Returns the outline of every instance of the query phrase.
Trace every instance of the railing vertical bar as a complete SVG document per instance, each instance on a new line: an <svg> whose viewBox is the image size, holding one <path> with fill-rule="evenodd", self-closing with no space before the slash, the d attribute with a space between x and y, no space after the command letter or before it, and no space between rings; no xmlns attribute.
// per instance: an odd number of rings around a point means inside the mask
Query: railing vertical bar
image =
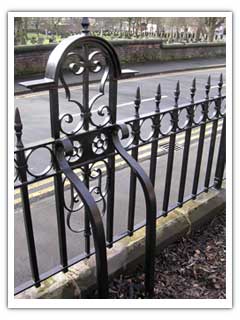
<svg viewBox="0 0 240 320"><path fill-rule="evenodd" d="M154 188L155 184L156 172L157 159L158 145L158 141L153 141L151 147L151 154L150 163L149 176L151 181L153 185Z"/></svg>
<svg viewBox="0 0 240 320"><path fill-rule="evenodd" d="M203 149L204 144L205 130L206 125L205 123L201 125L200 130L199 138L198 143L198 147L196 160L194 176L193 183L192 191L192 195L193 199L195 199L197 192L199 180L200 171L202 159Z"/></svg>
<svg viewBox="0 0 240 320"><path fill-rule="evenodd" d="M212 169L212 165L215 147L217 133L218 125L218 121L220 113L221 105L221 94L223 83L223 77L221 73L220 76L218 84L218 95L216 100L215 101L215 110L216 112L214 121L212 127L211 139L209 149L209 154L206 172L204 187L206 193L208 191L211 174Z"/></svg>
<svg viewBox="0 0 240 320"><path fill-rule="evenodd" d="M35 283L36 287L40 286L40 279L39 274L37 257L35 243L33 228L31 213L30 203L29 199L28 186L24 185L20 187L21 193L21 197L23 209L23 214L27 243L28 250L32 277ZM15 115L15 130L17 141L16 147L19 149L16 155L17 167L19 178L21 182L27 182L27 165L24 150L20 150L24 147L21 139L22 133L22 124L20 114L18 108L16 108Z"/></svg>
<svg viewBox="0 0 240 320"><path fill-rule="evenodd" d="M88 215L87 210L85 207L84 218L84 229L85 247L85 252L87 256L90 254L90 241L91 231L90 227L89 214ZM88 190L89 188L89 166L87 165L83 167L84 171L84 182Z"/></svg>
<svg viewBox="0 0 240 320"><path fill-rule="evenodd" d="M220 141L219 150L218 155L216 168L214 182L216 189L220 189L222 184L223 177L226 159L226 119L224 115L224 117L222 129ZM218 96L217 94L218 100L216 101L216 105L217 117L222 114L221 113L222 96L223 76L221 72L218 84Z"/></svg>
<svg viewBox="0 0 240 320"><path fill-rule="evenodd" d="M37 257L35 243L33 228L32 222L30 205L29 198L28 187L26 186L22 186L21 189L21 196L23 208L24 226L25 226L27 242L30 263L32 276L35 283L36 287L40 286L40 279L39 274Z"/></svg>
<svg viewBox="0 0 240 320"><path fill-rule="evenodd" d="M192 198L195 199L197 194L199 179L201 166L202 160L203 151L205 134L206 126L206 122L208 114L208 102L209 98L210 82L210 76L208 76L207 84L205 86L206 91L206 95L204 103L202 105L202 114L203 116L201 121L199 138L198 143L198 148L196 160L194 177L193 181L192 194Z"/></svg>
<svg viewBox="0 0 240 320"><path fill-rule="evenodd" d="M211 138L209 148L209 152L207 165L205 178L204 185L204 189L206 193L208 191L210 179L212 168L213 159L215 147L217 132L218 124L218 120L217 120L213 122L212 127Z"/></svg>
<svg viewBox="0 0 240 320"><path fill-rule="evenodd" d="M65 224L64 201L64 189L62 177L62 173L57 173L54 177L54 186L55 200L57 220L58 233L58 237L60 256L60 262L63 267L63 271L65 272L68 270L67 265L68 265L67 248L66 235ZM50 112L51 130L51 134L54 139L58 139L60 137L59 114L59 107L58 92L57 88L52 88L49 90ZM56 171L60 171L57 163L55 163L55 167ZM53 153L55 153L55 147L53 144Z"/></svg>
<svg viewBox="0 0 240 320"><path fill-rule="evenodd" d="M135 211L136 197L136 176L132 169L131 171L130 176L130 183L129 198L128 217L128 229L129 235L131 235L133 234L134 224ZM136 148L132 150L131 156L137 161L138 159L138 148Z"/></svg>
<svg viewBox="0 0 240 320"><path fill-rule="evenodd" d="M89 111L89 69L85 67L83 74L83 95L82 99L83 103L84 115L87 115L88 115ZM85 206L84 217L84 228L85 248L85 252L88 256L90 253L90 236L91 234L90 229L90 225L88 209ZM84 182L87 188L88 190L89 188L89 176L90 174L89 169L89 165L85 165L83 168L84 172ZM84 61L88 61L88 56L89 52L87 44L83 44L83 55ZM90 130L89 129L89 120L88 116L87 116L85 117L84 118L83 129L86 131Z"/></svg>
<svg viewBox="0 0 240 320"><path fill-rule="evenodd" d="M174 134L170 136L169 143L169 148L166 173L165 187L164 194L162 212L163 210L163 215L167 214L168 210L169 201L171 185L172 178L172 174L174 157L174 151L176 136L175 134Z"/></svg>
<svg viewBox="0 0 240 320"><path fill-rule="evenodd" d="M158 141L156 140L157 141L153 141L151 147L151 154L150 163L149 176L152 183L153 187L155 186L156 170L157 161L158 143ZM152 129L153 127L153 138L156 139L158 138L159 134L160 120L160 115L158 114L155 116L154 116L152 120L153 122ZM161 88L160 83L157 88L157 92L155 96L155 100L156 106L155 112L159 113L160 109L159 110L159 106L161 99Z"/></svg>
<svg viewBox="0 0 240 320"><path fill-rule="evenodd" d="M108 244L108 247L111 248L112 247L113 237L114 214L115 189L115 156L110 156L108 159L109 172L108 181L108 185L109 189L107 197L107 206L106 229L106 240ZM109 76L109 105L111 112L111 122L112 124L116 123L116 116L117 94L117 81L113 78L111 74Z"/></svg>
<svg viewBox="0 0 240 320"><path fill-rule="evenodd" d="M172 133L174 133L170 136L169 143L169 149L168 156L166 173L165 186L164 194L162 212L163 210L163 215L166 215L168 211L169 202L171 186L174 157L174 153L176 137L176 133L178 122L178 101L180 93L179 81L178 80L176 87L176 89L174 93L175 97L175 110L173 110L171 115L172 117Z"/></svg>
<svg viewBox="0 0 240 320"><path fill-rule="evenodd" d="M113 233L114 213L114 208L115 188L115 157L113 156L114 157L109 157L108 162L109 169L108 184L109 189L107 199L107 207L106 236L106 240L108 243L108 248L112 247L113 237Z"/></svg>
<svg viewBox="0 0 240 320"><path fill-rule="evenodd" d="M129 199L128 216L128 230L130 237L133 233L134 225L135 212L136 198L136 186L137 180L136 175L132 169L131 168L130 179ZM139 142L139 134L140 126L139 121L135 121L132 128L133 140L133 144L137 146L138 146ZM140 94L140 88L138 87L136 92L135 107L135 118L138 119L139 117L139 109L141 101ZM138 160L138 148L134 148L132 151L131 155L137 162Z"/></svg>
<svg viewBox="0 0 240 320"><path fill-rule="evenodd" d="M192 124L193 120L194 104L194 99L196 88L196 81L194 77L192 84L191 91L191 104L187 109L188 116L188 121L187 128L185 133L184 146L182 161L181 175L180 180L178 198L178 205L181 207L183 203L186 180L188 164L189 154L190 145L191 141Z"/></svg>
<svg viewBox="0 0 240 320"><path fill-rule="evenodd" d="M215 187L216 189L220 189L222 184L223 176L225 167L226 159L226 118L224 117L222 129L220 142L218 154L216 169L214 181Z"/></svg>
<svg viewBox="0 0 240 320"><path fill-rule="evenodd" d="M187 171L189 155L190 144L191 140L191 128L188 128L185 133L185 138L182 162L182 166L181 173L179 189L178 198L178 203L181 208L183 202L184 196L185 187Z"/></svg>

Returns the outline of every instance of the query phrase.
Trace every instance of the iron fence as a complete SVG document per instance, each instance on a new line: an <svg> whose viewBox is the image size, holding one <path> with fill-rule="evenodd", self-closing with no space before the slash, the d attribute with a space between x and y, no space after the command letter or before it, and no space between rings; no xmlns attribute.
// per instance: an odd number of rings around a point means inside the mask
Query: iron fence
<svg viewBox="0 0 240 320"><path fill-rule="evenodd" d="M133 117L117 122L117 82L121 77L121 70L118 58L113 47L104 39L88 34L88 19L84 18L82 24L83 30L81 35L69 37L55 48L49 58L44 79L21 83L34 91L49 90L51 130L52 137L48 140L24 146L22 140L23 126L18 108L16 108L15 117L16 148L15 153L15 189L20 189L32 280L17 287L14 292L18 293L31 286L40 286L43 280L60 271L67 272L71 265L94 254L96 258L98 293L100 298L108 298L108 274L106 248L111 248L115 242L124 237L133 235L135 230L146 224L145 273L145 289L146 297L152 297L154 292L154 257L156 232L155 227L156 219L166 216L174 207L180 207L190 199L194 199L203 191L207 192L211 187L221 188L225 165L225 102L226 96L222 94L223 79L221 74L217 87L217 96L210 98L211 80L209 75L205 88L205 97L195 102L196 82L194 78L190 90L190 103L179 105L180 85L178 81L174 93L174 105L167 109L161 110L161 85L157 86L154 112L140 115L141 101L140 88L137 88L134 104L135 112ZM60 264L48 272L40 275L32 219L29 189L34 183L53 177L58 235L58 249L60 253ZM130 177L127 230L119 235L113 234L114 219L116 160L120 156L130 168ZM178 134L184 134L184 141L181 164L179 162L180 180L173 183L178 186L178 200L173 206L169 206L176 141ZM164 145L168 147L165 177L164 190L162 208L157 208L156 197L154 189L158 177L156 173L160 147ZM66 227L76 233L84 233L85 245L85 252L73 259L69 259L66 235ZM192 190L190 195L185 194L186 179L188 171L192 130L199 128L198 142L194 173L192 180ZM64 71L67 67L74 75L83 77L82 92L82 102L72 98L70 89L64 78ZM76 126L71 128L74 121L72 113L59 114L59 79L64 89L67 102L76 105L79 110L79 120ZM135 221L136 192L137 180L139 181L143 191L146 208L146 222L136 226ZM45 150L51 159L49 165L41 172L34 171L28 164L32 156L37 150ZM204 189L199 191L199 180L205 141L206 126L211 124L210 142L207 146L207 161L204 170ZM91 98L89 92L89 75L100 71L102 75L98 93ZM147 145L150 146L150 162L148 175L139 163L139 150ZM76 230L71 223L72 214L84 210L84 226ZM99 99L108 94L107 102L99 106L96 112L92 112ZM67 204L65 196L66 189L70 190L70 200ZM214 183L210 185L210 177L214 169ZM91 250L90 241L92 235L95 249ZM213 167L214 153L218 153L217 160ZM101 217L106 214L106 225L104 225ZM216 143L219 132L220 140L216 151ZM106 94L106 82L109 87ZM146 123L150 123L146 132Z"/></svg>
<svg viewBox="0 0 240 320"><path fill-rule="evenodd" d="M209 41L209 35L206 33L201 33L197 34L196 32L178 32L180 31L172 32L167 32L163 31L159 32L153 32L145 31L137 32L119 31L120 32L114 31L92 31L92 35L96 36L107 37L113 39L128 39L132 38L141 39L150 39L154 38L164 41L162 42L177 43L186 43L205 42ZM214 34L213 41L221 42L225 42L225 34Z"/></svg>

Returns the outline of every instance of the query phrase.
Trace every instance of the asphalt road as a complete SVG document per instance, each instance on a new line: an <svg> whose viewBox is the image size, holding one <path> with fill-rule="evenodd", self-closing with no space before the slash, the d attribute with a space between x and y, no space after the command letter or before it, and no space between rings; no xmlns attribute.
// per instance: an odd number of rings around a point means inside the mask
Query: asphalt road
<svg viewBox="0 0 240 320"><path fill-rule="evenodd" d="M139 84L141 90L142 102L140 113L154 111L154 97L157 85L160 81L162 88L163 98L161 104L162 110L169 107L173 104L176 81L180 80L181 93L179 104L189 102L191 82L195 75L197 84L196 100L204 97L204 88L209 72L212 77L212 84L211 95L216 95L216 88L220 73L223 72L225 79L225 68L216 70L192 71L161 76L153 76L144 78L123 80L119 82L118 107L118 121L130 116L134 113L133 103L136 88ZM55 205L52 195L32 203L32 213L40 272L46 272L59 263L59 259ZM41 93L16 97L16 104L20 109L24 128L23 143L31 143L37 140L50 138L50 126L48 98L48 93L42 91ZM21 206L15 210L15 282L17 286L31 278L28 257ZM120 234L126 230L127 222L127 213L129 190L129 169L116 170L116 192L114 220L114 235ZM175 153L172 188L170 198L170 205L176 203L179 185L180 167L182 156L183 137L179 137L177 143L180 147ZM163 153L158 159L157 170L156 192L159 210L162 206L167 154ZM67 229L68 253L70 259L82 253L84 246L84 238L82 233L76 234ZM198 131L195 131L192 138L185 196L191 193L192 182L196 156ZM137 194L135 223L140 223L145 218L143 194L139 188ZM199 185L199 189L203 188L204 170L206 164L209 145L210 126L208 130L208 135L205 141L203 162ZM142 152L142 165L147 172L149 171L149 150ZM61 92L60 104L63 112L69 111L69 107L64 98L65 93ZM83 221L78 214L72 221L77 229ZM72 87L73 98L80 96L80 87ZM39 157L39 162L35 161L36 166L44 166L44 157ZM91 85L91 94L97 94L97 85ZM216 160L217 151L215 153L213 167ZM218 134L216 149L218 148L219 138ZM213 182L214 169L211 178ZM72 113L77 112L72 109Z"/></svg>
<svg viewBox="0 0 240 320"><path fill-rule="evenodd" d="M206 83L208 75L211 74L211 80L212 88L210 92L210 96L216 95L217 91L217 85L221 71L225 78L225 68L217 68L219 69L199 70L191 71L152 76L141 78L134 78L119 81L118 90L118 95L117 120L122 120L134 114L134 107L133 102L135 98L136 90L137 86L140 86L142 103L140 109L140 114L153 111L155 107L154 98L158 83L161 83L162 93L162 100L160 106L162 110L172 106L174 102L174 92L177 80L180 80L180 95L179 104L189 102L190 98L190 89L193 77L196 77L196 100L204 98L204 87ZM23 140L24 144L32 143L44 139L51 138L50 125L49 96L47 91L43 92L28 94L15 97L15 106L19 108L23 124ZM67 101L65 97L64 89L60 89L60 95L59 99L60 109L60 113L64 113L68 112L74 115L74 123L65 128L68 130L72 130L79 120L78 114L79 110L76 105ZM71 87L71 92L72 98L81 101L82 97L81 86ZM108 95L108 86L106 86L106 93L103 98L99 99L96 107L93 111L102 104L107 103ZM92 96L98 93L98 84L92 84L90 87L90 95ZM226 88L223 87L223 94ZM94 112L96 116L98 113Z"/></svg>
<svg viewBox="0 0 240 320"><path fill-rule="evenodd" d="M174 92L177 80L180 80L180 92L179 104L190 102L190 88L192 83L192 79L196 76L196 86L197 88L195 100L203 99L205 95L205 85L209 74L211 74L211 81L212 87L210 92L210 96L217 95L217 85L221 71L225 78L225 68L216 68L218 69L200 70L182 72L152 76L141 78L134 78L119 81L118 92L117 120L120 121L134 115L134 102L137 85L141 90L141 99L140 114L154 111L155 107L154 98L158 83L161 83L162 93L162 100L160 106L161 110L171 107L174 102ZM31 143L36 143L41 140L49 139L51 137L50 122L49 95L47 91L43 92L28 94L15 97L15 106L19 108L23 124L23 135L22 137L24 145ZM69 132L74 129L80 120L78 107L73 103L66 100L64 89L60 89L59 106L60 104L60 114L68 113L72 114L74 120L72 124L63 124L64 129ZM49 154L46 150L42 149L33 153L28 163L30 170L35 173L41 173L48 165L51 160ZM104 104L108 104L108 87L106 84L106 92L104 96L98 100L96 106L93 110L94 121L98 123L102 122L102 117L98 116L97 111L98 107ZM82 97L81 86L70 87L72 98L81 101ZM98 84L92 84L90 87L90 96L92 97L98 93ZM151 129L146 125L142 130L147 133ZM222 91L225 94L225 84ZM169 124L166 120L166 129Z"/></svg>

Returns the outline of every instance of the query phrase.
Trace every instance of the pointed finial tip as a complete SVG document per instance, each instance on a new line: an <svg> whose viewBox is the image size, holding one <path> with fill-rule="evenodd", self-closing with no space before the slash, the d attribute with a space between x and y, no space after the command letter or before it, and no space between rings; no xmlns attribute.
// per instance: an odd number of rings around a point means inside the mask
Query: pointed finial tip
<svg viewBox="0 0 240 320"><path fill-rule="evenodd" d="M176 84L176 92L179 93L180 89L180 84L179 79Z"/></svg>
<svg viewBox="0 0 240 320"><path fill-rule="evenodd" d="M90 23L89 22L89 18L87 17L83 17L82 20L81 24L83 29L82 32L82 33L87 35L89 32L89 27Z"/></svg>
<svg viewBox="0 0 240 320"><path fill-rule="evenodd" d="M138 86L136 90L136 98L140 99L140 87Z"/></svg>
<svg viewBox="0 0 240 320"><path fill-rule="evenodd" d="M15 123L20 124L18 123L22 123L21 122L20 112L18 107L16 107L15 110Z"/></svg>

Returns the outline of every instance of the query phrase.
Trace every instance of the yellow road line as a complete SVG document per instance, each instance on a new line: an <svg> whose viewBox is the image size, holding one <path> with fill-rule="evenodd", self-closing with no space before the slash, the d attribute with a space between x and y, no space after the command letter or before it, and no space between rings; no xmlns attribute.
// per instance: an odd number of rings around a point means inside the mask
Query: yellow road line
<svg viewBox="0 0 240 320"><path fill-rule="evenodd" d="M30 184L28 188L30 190L35 189L49 183L53 182L53 178L51 177L46 179L45 179L36 183ZM139 153L140 153L151 148L151 144L149 144L139 148ZM199 128L195 128L192 132L191 139L194 139L198 134ZM183 132L177 136L176 142L179 143L179 139L183 137L185 133ZM159 141L160 146L169 138L167 137ZM210 133L211 129L210 127L209 129L210 124L208 124L207 127L206 134ZM20 190L19 188L15 190L15 195L16 195L20 194ZM116 161L118 161L121 157L118 155L116 155ZM74 171L77 173L80 172L80 169L78 169Z"/></svg>
<svg viewBox="0 0 240 320"><path fill-rule="evenodd" d="M35 192L31 192L29 196L29 200L30 199L41 196L42 195L46 193L52 192L54 190L54 186L50 186L48 187L43 189ZM125 164L126 163L124 160L120 160L121 157L119 155L115 157L121 161L117 161L115 167L117 168ZM140 154L139 155L138 160L144 159L146 157L150 155L150 152L145 152ZM21 203L21 198L17 198L14 202L15 205ZM191 136L191 140L195 140L194 139L199 137L199 135L197 134L195 134ZM102 173L106 172L106 168L104 165L100 165L99 168L103 167L102 168ZM182 144L184 143L185 139L181 139L177 140L177 143ZM71 183L67 180L65 184L65 186L71 185L69 184ZM77 169L73 171L76 173L77 173L81 171L80 169ZM53 178L49 178L51 179L48 179L48 183L52 182L53 180ZM158 151L161 151L162 150L161 145L160 145L158 149ZM149 149L151 148L146 148L146 146L144 146L141 148L145 147L145 149ZM209 139L211 137L209 136L205 139ZM20 189L19 189L15 191L19 191L18 193L20 193L20 191ZM34 185L35 184L29 186L29 187ZM16 192L15 195L17 194Z"/></svg>
<svg viewBox="0 0 240 320"><path fill-rule="evenodd" d="M30 184L28 188L29 190L33 189L37 187L40 187L53 181L53 178L51 177L47 179L45 179L36 183ZM139 148L139 152L152 148L150 144L147 145L143 146ZM177 135L177 140L184 136L185 133L184 132ZM206 134L209 133L209 130L208 130L211 124L209 122L206 127ZM192 137L193 135L193 134L199 131L199 128L196 128L192 130ZM165 138L160 140L159 143L163 143L169 138L167 137ZM19 194L20 193L20 189L16 189L15 192L15 194ZM116 157L116 162L120 157L118 154ZM211 131L211 128L210 129Z"/></svg>

